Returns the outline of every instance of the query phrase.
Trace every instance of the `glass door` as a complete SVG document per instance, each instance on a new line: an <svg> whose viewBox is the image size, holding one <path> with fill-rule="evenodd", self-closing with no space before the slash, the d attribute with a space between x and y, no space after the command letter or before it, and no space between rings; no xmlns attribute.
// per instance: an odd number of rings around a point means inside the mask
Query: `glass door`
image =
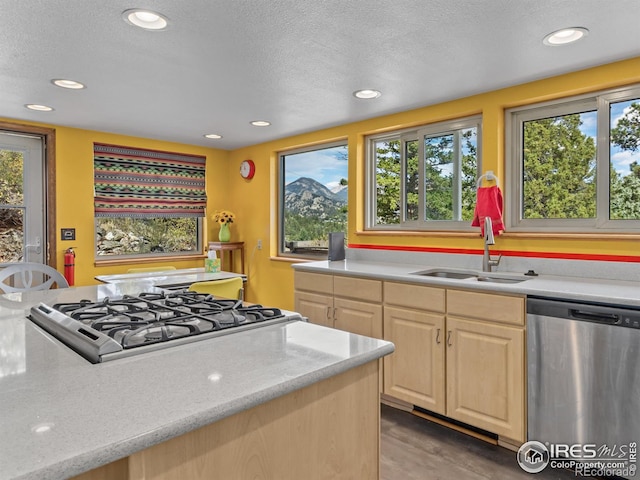
<svg viewBox="0 0 640 480"><path fill-rule="evenodd" d="M36 136L31 136L5 132L0 132L0 263L23 261L45 263L45 256L44 183L44 169L43 138Z"/></svg>

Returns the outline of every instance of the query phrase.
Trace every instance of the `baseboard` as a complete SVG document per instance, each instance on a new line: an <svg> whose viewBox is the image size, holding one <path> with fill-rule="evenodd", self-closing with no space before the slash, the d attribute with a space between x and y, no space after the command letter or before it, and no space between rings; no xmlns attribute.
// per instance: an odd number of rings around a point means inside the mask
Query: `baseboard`
<svg viewBox="0 0 640 480"><path fill-rule="evenodd" d="M499 436L490 432L480 429L421 408L404 401L388 395L381 393L380 398L381 403L390 407L405 411L419 417L473 437L488 443L502 447L511 451L517 452L522 444L516 440Z"/></svg>
<svg viewBox="0 0 640 480"><path fill-rule="evenodd" d="M498 436L498 442L497 444L502 447L508 449L517 453L522 443L508 438Z"/></svg>
<svg viewBox="0 0 640 480"><path fill-rule="evenodd" d="M411 404L402 400L395 398L381 392L380 397L381 403L394 408L408 412L412 412L414 408L413 404Z"/></svg>

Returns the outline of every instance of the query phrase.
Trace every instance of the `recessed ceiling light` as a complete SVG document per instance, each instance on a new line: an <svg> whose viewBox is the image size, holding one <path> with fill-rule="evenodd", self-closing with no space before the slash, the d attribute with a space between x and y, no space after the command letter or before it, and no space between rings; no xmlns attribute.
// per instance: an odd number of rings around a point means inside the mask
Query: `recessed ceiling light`
<svg viewBox="0 0 640 480"><path fill-rule="evenodd" d="M556 46L568 44L580 40L588 34L588 29L581 27L573 27L571 28L567 28L556 31L549 34L543 39L543 44L550 46Z"/></svg>
<svg viewBox="0 0 640 480"><path fill-rule="evenodd" d="M271 125L271 123L267 121L258 120L256 121L251 121L250 123L255 126L261 127L265 127Z"/></svg>
<svg viewBox="0 0 640 480"><path fill-rule="evenodd" d="M377 98L381 96L381 92L371 89L363 89L354 92L353 95L358 98L363 99L372 99Z"/></svg>
<svg viewBox="0 0 640 480"><path fill-rule="evenodd" d="M45 105L35 104L26 104L25 107L31 110L38 111L47 112L55 110L51 107Z"/></svg>
<svg viewBox="0 0 640 480"><path fill-rule="evenodd" d="M224 138L220 135L216 134L207 134L203 135L205 138L214 139L219 139Z"/></svg>
<svg viewBox="0 0 640 480"><path fill-rule="evenodd" d="M122 14L125 21L130 24L147 30L164 30L168 25L168 18L160 14L151 10L137 9L128 9Z"/></svg>
<svg viewBox="0 0 640 480"><path fill-rule="evenodd" d="M63 79L54 79L50 81L55 85L63 88L72 89L84 89L85 85L79 82L73 80Z"/></svg>

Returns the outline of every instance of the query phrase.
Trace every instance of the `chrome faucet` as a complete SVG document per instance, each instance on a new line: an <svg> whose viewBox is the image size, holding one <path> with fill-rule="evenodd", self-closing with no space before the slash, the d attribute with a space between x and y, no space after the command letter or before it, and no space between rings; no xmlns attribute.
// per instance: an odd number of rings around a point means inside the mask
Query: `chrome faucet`
<svg viewBox="0 0 640 480"><path fill-rule="evenodd" d="M492 221L490 217L486 216L484 220L484 249L482 269L483 272L491 272L493 267L497 267L503 255L501 255L496 259L492 259L490 253L489 249L489 245L494 245L495 241L493 231Z"/></svg>

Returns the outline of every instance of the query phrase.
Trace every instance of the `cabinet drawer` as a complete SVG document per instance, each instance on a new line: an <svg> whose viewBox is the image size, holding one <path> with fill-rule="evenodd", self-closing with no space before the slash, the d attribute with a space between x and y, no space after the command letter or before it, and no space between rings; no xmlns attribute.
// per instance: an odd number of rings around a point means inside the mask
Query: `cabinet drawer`
<svg viewBox="0 0 640 480"><path fill-rule="evenodd" d="M334 276L333 283L333 291L335 296L351 298L365 301L378 302L382 302L382 282L378 280L374 280L341 276Z"/></svg>
<svg viewBox="0 0 640 480"><path fill-rule="evenodd" d="M525 304L524 297L509 296L457 290L448 290L446 303L447 307L447 313L465 317L516 325L524 325L525 313Z"/></svg>
<svg viewBox="0 0 640 480"><path fill-rule="evenodd" d="M419 309L442 313L445 312L445 289L402 283L384 282L384 300L385 304L396 305L402 307Z"/></svg>
<svg viewBox="0 0 640 480"><path fill-rule="evenodd" d="M313 273L294 271L294 286L296 290L311 291L320 293L333 294L333 279L332 275L319 274Z"/></svg>

